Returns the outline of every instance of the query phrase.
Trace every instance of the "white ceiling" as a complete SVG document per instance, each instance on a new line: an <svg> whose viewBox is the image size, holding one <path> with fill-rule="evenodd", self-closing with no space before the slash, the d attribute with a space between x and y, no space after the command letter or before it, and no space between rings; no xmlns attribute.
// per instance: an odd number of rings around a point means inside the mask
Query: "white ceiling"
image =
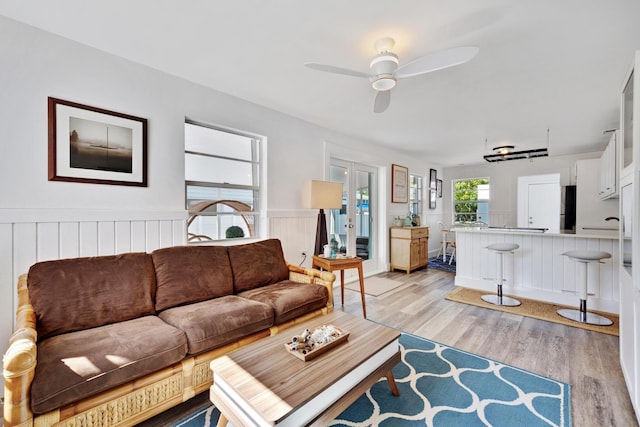
<svg viewBox="0 0 640 427"><path fill-rule="evenodd" d="M28 0L0 0L0 14L238 97L349 135L421 155L445 166L480 162L492 147L508 141L518 149L545 148L549 127L551 156L602 150L608 141L601 131L618 127L619 93L634 51L640 48L640 0L398 0L324 0L316 2L296 0L108 0ZM367 72L371 57L376 54L373 41L386 35L396 39L395 51L402 64L432 52L458 46L479 46L480 52L470 63L400 81L392 93L391 106L382 114L372 113L374 93L367 80L310 70L302 65L306 62L319 62Z"/></svg>

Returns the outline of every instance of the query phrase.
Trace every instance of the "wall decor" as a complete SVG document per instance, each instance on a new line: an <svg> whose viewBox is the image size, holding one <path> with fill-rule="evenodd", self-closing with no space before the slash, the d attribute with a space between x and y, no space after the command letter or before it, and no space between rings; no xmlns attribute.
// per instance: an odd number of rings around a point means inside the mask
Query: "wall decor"
<svg viewBox="0 0 640 427"><path fill-rule="evenodd" d="M437 171L434 169L430 169L430 173L429 188L433 190L437 190L436 189Z"/></svg>
<svg viewBox="0 0 640 427"><path fill-rule="evenodd" d="M48 102L48 177L50 181L61 181L136 186L147 186L147 119L49 97Z"/></svg>
<svg viewBox="0 0 640 427"><path fill-rule="evenodd" d="M438 179L436 181L436 188L437 196L438 198L442 198L442 180Z"/></svg>
<svg viewBox="0 0 640 427"><path fill-rule="evenodd" d="M391 195L392 199L392 203L408 203L408 179L409 177L408 168L394 164L392 164L392 190Z"/></svg>
<svg viewBox="0 0 640 427"><path fill-rule="evenodd" d="M436 190L434 189L430 189L429 191L430 195L429 200L429 209L436 209Z"/></svg>

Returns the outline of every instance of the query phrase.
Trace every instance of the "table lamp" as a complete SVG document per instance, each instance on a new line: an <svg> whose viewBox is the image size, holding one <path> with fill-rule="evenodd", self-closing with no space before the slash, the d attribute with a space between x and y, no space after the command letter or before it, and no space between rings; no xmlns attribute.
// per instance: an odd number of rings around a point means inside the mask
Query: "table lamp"
<svg viewBox="0 0 640 427"><path fill-rule="evenodd" d="M312 180L303 182L302 197L302 205L304 208L319 209L314 254L319 255L323 253L323 247L328 243L326 221L324 209L338 209L342 208L342 202L343 184L334 182Z"/></svg>

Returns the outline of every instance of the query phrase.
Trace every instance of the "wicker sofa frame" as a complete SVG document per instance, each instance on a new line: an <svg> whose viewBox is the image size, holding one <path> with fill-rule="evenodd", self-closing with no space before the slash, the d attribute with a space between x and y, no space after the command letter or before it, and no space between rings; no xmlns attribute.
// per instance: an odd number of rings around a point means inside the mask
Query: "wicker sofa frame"
<svg viewBox="0 0 640 427"><path fill-rule="evenodd" d="M18 282L18 305L16 313L16 326L3 361L5 384L4 427L47 426L84 427L106 427L136 424L163 412L207 390L212 384L212 373L209 367L212 360L263 338L274 335L285 329L314 317L329 313L333 310L332 286L336 276L332 273L288 264L289 280L301 283L311 283L325 286L330 294L326 306L281 324L202 354L186 357L179 363L75 403L35 417L30 408L30 385L33 379L36 365L37 339L34 310L30 302L26 274L20 276Z"/></svg>

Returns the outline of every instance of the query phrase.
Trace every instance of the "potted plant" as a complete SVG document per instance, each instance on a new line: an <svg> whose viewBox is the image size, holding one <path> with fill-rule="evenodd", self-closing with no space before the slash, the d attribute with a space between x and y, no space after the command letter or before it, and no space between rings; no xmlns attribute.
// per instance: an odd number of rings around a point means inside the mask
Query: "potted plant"
<svg viewBox="0 0 640 427"><path fill-rule="evenodd" d="M228 239L235 238L240 238L244 237L244 231L241 227L237 226L231 226L226 229L225 233L225 237Z"/></svg>

